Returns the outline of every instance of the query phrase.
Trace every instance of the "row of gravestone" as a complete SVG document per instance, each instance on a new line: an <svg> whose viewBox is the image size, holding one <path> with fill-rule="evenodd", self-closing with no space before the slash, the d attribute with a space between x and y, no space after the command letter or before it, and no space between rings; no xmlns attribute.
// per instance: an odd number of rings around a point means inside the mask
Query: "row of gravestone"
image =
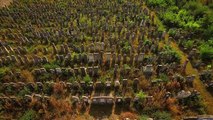
<svg viewBox="0 0 213 120"><path fill-rule="evenodd" d="M24 47L19 46L19 47L14 48L8 45L7 47L5 46L1 46L0 49L0 55L6 55L13 54L24 55L28 53L26 48Z"/></svg>
<svg viewBox="0 0 213 120"><path fill-rule="evenodd" d="M102 11L103 13L105 9L113 10L117 10L118 9L117 7L113 8L110 7L112 7L111 5L106 8L103 10L101 10L102 7L92 7L86 6L81 8L83 9L77 8L78 12L72 13L74 12L68 12L69 10L76 9L76 7L72 7L65 9L59 9L55 6L52 5L54 4L46 4L47 8L45 6L44 8L42 4L34 4L38 7L28 6L23 6L26 7L26 10L22 12L20 8L13 8L17 10L12 10L8 12L7 10L1 10L0 15L5 16L7 16L9 13L14 19L18 19L21 15L22 18L26 18L27 14L29 17L29 19L38 18L38 19L46 22L47 20L45 19L52 20L50 19L56 20L59 22L63 20L58 20L59 18L58 16L62 16L62 17L59 17L64 20L65 19L70 17L68 16L72 16L76 17L80 16L79 13L80 13L84 14L88 12L87 8L90 9L89 11L93 10L93 13L88 15L93 15L102 16L101 13ZM142 10L140 5L133 5L135 6L134 8L130 7L124 7L126 6L121 7L122 10L118 12L119 11L114 11L110 14L116 14L116 12L122 14L135 17L137 16L134 14L130 14L130 12L134 13L142 13L148 15L149 15L149 12L147 8L144 8L144 10ZM63 16L60 14L62 12L64 13ZM43 11L41 12L36 12L38 11ZM119 4L119 6L121 5L123 4ZM100 5L103 6L103 4ZM118 5L117 3L116 5ZM39 8L41 9L38 9ZM134 12L133 11L134 9ZM51 11L53 12L50 12ZM43 19L40 19L41 18Z"/></svg>
<svg viewBox="0 0 213 120"><path fill-rule="evenodd" d="M134 51L140 52L144 52L147 53L150 51L154 53L157 53L158 51L158 44L156 44L156 42L151 43L153 44L149 44L143 45L143 41L142 43L141 41L136 50L135 51L133 46L130 46L129 53L127 53L123 52L123 48L119 45L116 44L112 45L106 44L106 46L104 42L96 42L84 47L83 43L80 47L73 45L61 44L59 50L54 43L52 44L53 54L67 54L71 52L71 48L73 52L81 53L86 52L104 52L104 50L108 51L121 53L122 52L124 54L129 54L130 52L130 55L134 53ZM13 54L13 55L17 54L20 55L24 55L30 52L24 47L18 47L14 48L9 45L3 45L8 43L1 43L1 41L0 40L1 45L0 50L0 54L3 55L9 55ZM49 52L48 48L44 47L43 49L36 49L33 51L36 55L39 51L42 52L44 54L48 54Z"/></svg>
<svg viewBox="0 0 213 120"><path fill-rule="evenodd" d="M59 84L65 89L69 92L72 92L77 93L82 90L86 93L88 92L90 95L93 90L99 91L110 90L108 91L115 90L115 92L118 92L127 88L128 87L130 87L130 85L127 79L122 79L120 82L118 79L111 81L110 77L109 79L104 82L99 81L93 82L93 80L87 82L87 81L82 80L79 82L75 81L71 83L72 82L64 82L62 81L58 83L54 82L48 82L50 81L44 82L37 82L35 83L31 82L27 83L21 82L14 83L14 82L7 83L3 83L1 89L2 92L6 94L8 93L6 92L20 92L20 91L25 89L26 88L31 92L42 92L50 94L53 92L54 85ZM186 76L185 78L182 76L178 75L174 75L173 78L173 80L175 80L183 84L187 84L192 86L194 79L195 81L195 76L193 75ZM134 91L136 92L140 89L139 84L140 82L138 78L136 78L132 80L132 85L131 85ZM154 80L150 81L152 86L154 86L159 83L161 82L165 82L161 79L156 79L158 80ZM45 89L48 88L49 90Z"/></svg>
<svg viewBox="0 0 213 120"><path fill-rule="evenodd" d="M83 67L65 68L59 68L61 67L56 68L52 68L48 69L42 68L34 69L33 72L34 76L37 77L47 74L62 76L76 76L81 75L79 76L84 76L88 75L92 77L97 77L101 74L100 73L99 71L101 70L99 66L92 66L90 67ZM156 67L150 64L151 65L142 66L142 68L140 69L133 69L131 70L135 71L135 74L140 71L142 71L145 76L149 78L150 77L155 74L160 75L158 74L167 72L168 69L169 71L169 66L165 65L160 65L156 66ZM116 63L113 70L114 78L120 74L124 76L128 76L129 72L130 74L131 68L119 67L118 63L117 65Z"/></svg>
<svg viewBox="0 0 213 120"><path fill-rule="evenodd" d="M138 96L133 99L130 97L124 97L118 96L114 97L108 96L96 96L92 97L88 96L73 96L70 98L70 103L71 101L72 105L79 105L80 102L81 106L83 104L88 106L90 104L94 105L95 104L102 104L111 105L113 104L125 106L130 106L131 102L132 103L134 104L139 102ZM46 105L49 107L51 106L51 97L49 96L37 94L33 94L31 95L25 95L24 97L20 98L12 96L7 97L5 96L0 97L0 103L2 107L2 109L7 109L7 105L15 106L16 110L18 108L26 109L25 108L30 106L30 104L33 100L36 103L38 103ZM152 103L153 101L153 97L151 96L146 96L144 100L144 104Z"/></svg>
<svg viewBox="0 0 213 120"><path fill-rule="evenodd" d="M105 33L104 30L97 31L93 31L93 28L90 32L92 33L84 33L85 31L77 29L79 28L72 28L56 30L53 29L49 30L34 31L34 29L31 30L27 32L23 30L23 33L16 33L11 31L5 32L3 32L2 36L3 40L8 39L16 40L14 41L22 45L29 45L37 43L43 44L56 43L63 41L64 41L67 37L69 41L77 42L75 41L82 42L86 42L87 40L99 42L112 41L119 41L121 40L132 41L137 38L140 40L144 40L145 36L145 35L150 39L165 39L165 34L157 31L157 27L154 27L151 29L146 30L148 32L145 32L145 31L146 27L136 27L135 29L131 30L125 31L126 27L122 27L118 28L116 26L116 34L113 32L109 32ZM84 30L88 30L88 28L86 29ZM92 38L88 38L88 36L90 37ZM28 25L27 28L25 29L28 29ZM142 23L144 23L143 20ZM95 27L94 30L96 30Z"/></svg>
<svg viewBox="0 0 213 120"><path fill-rule="evenodd" d="M105 82L99 82L101 81L93 82L92 81L88 82L83 81L77 82L78 81L70 82L64 82L62 81L58 83L56 82L49 82L51 81L45 82L34 82L36 83L31 82L27 83L21 82L14 83L16 82L3 83L1 87L2 94L3 93L7 95L8 94L16 94L24 90L26 90L31 93L35 92L38 93L43 93L48 94L50 95L54 93L54 86L56 85L60 85L63 89L64 92L67 92L75 95L76 94L91 94L94 89L96 92L100 92L116 90L114 91L117 92L124 90L126 88L131 86L128 82L128 80L127 79L123 79L120 83L119 79L113 82L109 80L108 80ZM139 90L139 82L138 78L134 78L132 86L136 92L137 91Z"/></svg>
<svg viewBox="0 0 213 120"><path fill-rule="evenodd" d="M174 71L178 71L176 70L180 67L176 65L178 64L173 63L175 64L160 64L154 65L152 64L142 65L138 68L136 67L130 67L126 64L122 65L116 64L109 66L112 68L113 72L113 77L111 78L115 79L120 75L124 77L128 77L131 72L134 72L135 76L139 76L143 75L148 78L152 77L152 75L156 75L158 76L163 73L166 74L174 74ZM32 70L31 74L32 73L35 77L37 81L38 80L39 81L41 76L49 75L54 76L68 77L75 76L81 76L83 77L87 75L97 78L100 74L100 72L104 70L104 69L107 70L110 68L106 65L108 64L107 61L104 67L97 65L99 66L84 66L76 67L78 66L68 67L45 68L43 67ZM22 78L20 72L13 72L7 71L11 74L7 74L11 77L20 78ZM48 63L48 60L44 57L45 58L41 59L43 62L46 61L45 63ZM29 63L29 60L25 61L24 60L22 64L26 64L25 65Z"/></svg>
<svg viewBox="0 0 213 120"><path fill-rule="evenodd" d="M35 55L30 58L26 55L20 56L22 55L16 55L18 56L12 55L4 57L2 57L0 59L0 67L7 66L12 64L23 65L23 66L26 65L34 65L45 64L49 63L48 58L46 56L40 57L36 55Z"/></svg>
<svg viewBox="0 0 213 120"><path fill-rule="evenodd" d="M130 55L124 54L123 56L120 54L116 55L115 53L109 53L111 52L106 53L100 52L102 53L91 53L85 54L87 53L79 54L74 54L72 58L72 56L71 53L65 54L67 55L57 54L55 56L55 61L61 63L61 65L67 65L82 64L80 63L92 65L94 64L97 65L102 65L104 64L109 67L110 66L116 64L123 65L121 64L126 64L138 66L142 63L143 63L143 65L156 63L160 63L159 64L164 61L170 60L173 57L171 56L167 56L166 58L155 56L156 55L151 56L151 55L147 58L144 53L142 53L134 55L128 56ZM9 56L1 57L0 60L0 65L2 66L12 64L20 63L20 65L36 65L49 63L54 61L49 61L49 59L45 56L39 57L41 56L35 55L33 55L30 57L26 55L7 55Z"/></svg>
<svg viewBox="0 0 213 120"><path fill-rule="evenodd" d="M59 33L61 32L57 32L55 33ZM152 31L151 33L153 33ZM14 15L15 15L15 14L14 13ZM47 36L48 36L48 35L47 34Z"/></svg>
<svg viewBox="0 0 213 120"><path fill-rule="evenodd" d="M136 105L139 103L141 103L140 98L136 96L135 98L124 96L114 96L116 97L108 96L90 96L86 95L88 96L72 96L70 99L72 105L79 105L80 102L82 105L97 104L101 105L105 104L108 105L113 104L125 106L130 106L131 102L132 103ZM33 101L34 101L47 105L52 105L50 104L51 100L51 97L46 95L34 94L30 95L25 95L24 97L20 98L12 96L4 96L0 97L0 103L4 110L8 108L4 106L8 105L6 104L11 104L12 106L21 107L29 107L29 104ZM187 99L192 101L196 101L197 98L198 100L199 94L200 93L195 90L191 92L182 90L183 91L178 92L178 93L176 96L177 99L179 99L180 104L185 104ZM154 100L154 97L152 96L146 96L143 101L143 104L152 104ZM172 97L168 91L165 95L166 98Z"/></svg>
<svg viewBox="0 0 213 120"><path fill-rule="evenodd" d="M49 69L48 70L44 68L34 69L33 73L34 73L35 76L38 76L48 74L48 73L54 75L61 75L76 76L80 75L82 76L86 76L87 74L91 76L98 76L99 74L99 68L100 70L99 66L95 66L91 67L82 67L78 68L76 67L72 69L73 68L61 68Z"/></svg>

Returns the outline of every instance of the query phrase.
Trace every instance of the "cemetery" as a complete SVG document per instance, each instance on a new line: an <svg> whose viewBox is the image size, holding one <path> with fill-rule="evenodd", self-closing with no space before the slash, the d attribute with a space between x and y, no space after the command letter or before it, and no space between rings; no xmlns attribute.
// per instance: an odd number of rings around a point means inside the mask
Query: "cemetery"
<svg viewBox="0 0 213 120"><path fill-rule="evenodd" d="M175 0L14 0L10 2L0 1L0 35L0 119L7 120L104 120L213 120L213 18L213 1L209 0L185 0L181 1Z"/></svg>

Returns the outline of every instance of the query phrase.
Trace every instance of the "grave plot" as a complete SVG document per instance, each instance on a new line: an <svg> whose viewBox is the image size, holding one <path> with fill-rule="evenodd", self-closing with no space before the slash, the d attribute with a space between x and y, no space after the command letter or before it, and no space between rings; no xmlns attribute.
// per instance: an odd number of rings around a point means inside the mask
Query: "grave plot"
<svg viewBox="0 0 213 120"><path fill-rule="evenodd" d="M88 119L100 119L114 117L125 116L126 111L134 115L135 120L140 118L138 116L146 114L147 116L154 117L153 113L160 111L164 111L172 118L179 119L192 113L198 115L205 111L202 101L202 94L194 86L194 81L197 80L195 74L188 74L187 70L187 66L192 59L196 59L200 54L193 48L189 53L188 60L182 62L181 56L177 50L170 44L172 37L168 38L168 34L164 31L159 30L160 26L152 11L146 7L144 1L138 0L123 1L123 0L112 1L108 0L80 0L44 1L38 0L34 1L14 0L10 6L0 9L0 101L1 119L20 119L26 117L29 113L33 119L75 119L81 116L89 116ZM211 93L213 85L211 70L204 70L198 75Z"/></svg>

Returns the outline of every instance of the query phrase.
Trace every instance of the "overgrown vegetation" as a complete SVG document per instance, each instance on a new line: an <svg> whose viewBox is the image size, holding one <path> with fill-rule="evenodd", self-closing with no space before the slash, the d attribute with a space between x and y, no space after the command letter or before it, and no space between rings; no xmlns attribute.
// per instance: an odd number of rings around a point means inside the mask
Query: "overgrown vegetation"
<svg viewBox="0 0 213 120"><path fill-rule="evenodd" d="M36 113L37 112L31 109L27 111L24 113L24 115L18 120L36 120L36 115L37 117Z"/></svg>
<svg viewBox="0 0 213 120"><path fill-rule="evenodd" d="M86 84L87 82L87 84L92 81L92 80L89 75L86 75L83 79Z"/></svg>
<svg viewBox="0 0 213 120"><path fill-rule="evenodd" d="M199 49L200 49L200 56L203 61L208 61L213 59L213 46L212 42L213 40L209 40L208 42L202 44Z"/></svg>
<svg viewBox="0 0 213 120"><path fill-rule="evenodd" d="M212 10L213 3L208 1L204 2L199 0L192 1L194 0L185 1L187 0L180 1L176 0L146 0L146 4L150 7L156 10L157 14L162 21L165 26L167 27L169 35L174 37L177 38L183 36L183 37L191 39L192 40L186 40L182 41L188 49L192 47L194 39L198 39L204 42L204 43L209 40L212 40L213 36L213 8ZM203 44L205 45L200 45L199 49L201 53L201 54L200 58L204 61L208 60L212 60L212 51L213 47L208 45Z"/></svg>
<svg viewBox="0 0 213 120"><path fill-rule="evenodd" d="M158 111L154 113L153 114L153 118L157 120L172 120L171 114L165 111Z"/></svg>
<svg viewBox="0 0 213 120"><path fill-rule="evenodd" d="M140 91L140 92L136 94L136 97L138 97L140 101L143 101L147 96L144 92Z"/></svg>
<svg viewBox="0 0 213 120"><path fill-rule="evenodd" d="M9 111L12 117L17 117L21 120L48 119L73 119L84 114L90 116L99 111L95 104L107 110L104 106L109 106L113 103L113 107L108 111L117 113L122 110L118 119L136 119L145 120L151 118L158 120L170 120L177 117L187 116L201 114L207 114L213 104L210 103L212 98L205 94L204 84L198 84L202 87L194 87L198 81L196 76L195 84L187 79L194 79L192 75L198 75L193 67L193 62L203 70L212 70L213 48L213 18L213 3L203 4L202 2L190 0L145 0L146 4L144 7L144 1L138 0L119 0L113 1L97 0L55 0L17 0L8 8L4 8L0 13L0 20L5 24L0 24L1 42L0 57L0 79L2 83L0 97L0 106L5 117ZM192 95L188 97L180 99L176 96L183 90ZM203 96L210 104L208 110L199 95ZM179 47L187 53L186 55L181 52L175 42L179 43ZM190 63L185 66L183 62L187 60L187 54ZM12 59L11 54L17 57L17 61ZM27 48L26 52L19 47ZM43 60L44 55L48 60ZM26 58L30 58L28 62ZM198 88L198 92L194 89ZM19 115L15 115L18 111Z"/></svg>
<svg viewBox="0 0 213 120"><path fill-rule="evenodd" d="M172 47L168 46L166 46L165 45L164 50L162 53L163 58L165 59L167 63L170 63L175 62L180 63L180 58L181 60L180 56L177 51L175 51Z"/></svg>

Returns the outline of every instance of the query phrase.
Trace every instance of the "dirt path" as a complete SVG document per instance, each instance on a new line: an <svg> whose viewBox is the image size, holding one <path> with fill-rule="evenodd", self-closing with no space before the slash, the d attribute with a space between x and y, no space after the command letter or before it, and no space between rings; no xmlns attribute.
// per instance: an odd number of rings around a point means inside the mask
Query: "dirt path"
<svg viewBox="0 0 213 120"><path fill-rule="evenodd" d="M199 73L196 69L195 70L192 66L190 62L189 62L186 68L186 74L188 75L192 75L192 74L196 75L196 77L194 83L194 88L199 91L202 97L203 98L207 108L207 113L209 114L213 114L213 97L206 89L202 82L203 81L200 81L199 77ZM181 63L182 65L185 61L186 59L187 61L187 55L182 52L179 48L177 44L175 42L171 42L171 46L181 55Z"/></svg>
<svg viewBox="0 0 213 120"><path fill-rule="evenodd" d="M10 5L10 3L13 1L11 0L0 0L0 8Z"/></svg>

